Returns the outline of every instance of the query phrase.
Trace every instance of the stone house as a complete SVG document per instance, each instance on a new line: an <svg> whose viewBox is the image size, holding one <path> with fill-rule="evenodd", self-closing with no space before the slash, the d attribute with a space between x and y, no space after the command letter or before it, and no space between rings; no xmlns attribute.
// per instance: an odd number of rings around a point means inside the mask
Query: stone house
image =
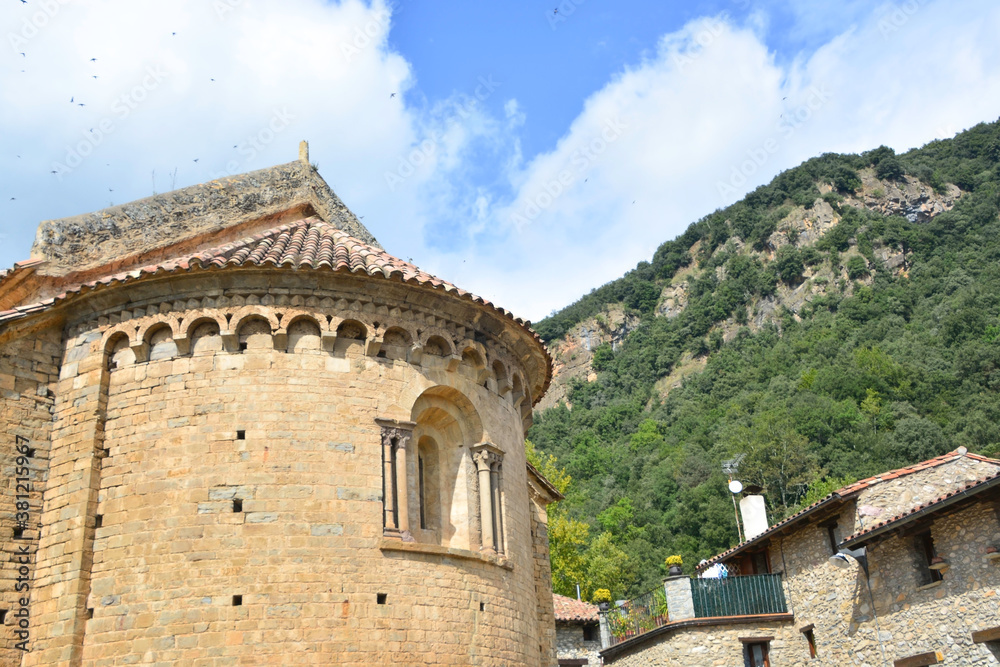
<svg viewBox="0 0 1000 667"><path fill-rule="evenodd" d="M698 567L702 572L721 564L730 576L717 579L670 578L664 582L670 618L657 626L624 638L602 652L605 662L623 665L693 665L795 667L818 665L856 665L918 667L925 665L996 665L1000 652L1000 462L959 450L849 485ZM604 622L616 620L611 611Z"/></svg>
<svg viewBox="0 0 1000 667"><path fill-rule="evenodd" d="M551 358L530 325L505 310L388 254L310 166L305 146L299 161L41 225L29 259L0 274L0 462L0 528L5 556L0 567L0 665L93 665L133 664L555 665L555 640L545 507L560 495L525 459L524 434L551 377Z"/></svg>
<svg viewBox="0 0 1000 667"><path fill-rule="evenodd" d="M557 659L559 667L602 665L599 653L602 648L600 634L598 609L595 605L553 593L553 602L556 626Z"/></svg>

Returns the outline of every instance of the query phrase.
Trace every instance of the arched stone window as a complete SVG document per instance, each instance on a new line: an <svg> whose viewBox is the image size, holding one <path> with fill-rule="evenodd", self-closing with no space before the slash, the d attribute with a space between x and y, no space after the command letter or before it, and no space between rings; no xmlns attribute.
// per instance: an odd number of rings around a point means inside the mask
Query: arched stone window
<svg viewBox="0 0 1000 667"><path fill-rule="evenodd" d="M452 387L438 386L427 390L417 398L412 408L410 421L376 420L382 429L385 536L463 549L477 549L481 544L478 490L475 465L469 454L470 448L482 442L483 430L479 415L467 397Z"/></svg>

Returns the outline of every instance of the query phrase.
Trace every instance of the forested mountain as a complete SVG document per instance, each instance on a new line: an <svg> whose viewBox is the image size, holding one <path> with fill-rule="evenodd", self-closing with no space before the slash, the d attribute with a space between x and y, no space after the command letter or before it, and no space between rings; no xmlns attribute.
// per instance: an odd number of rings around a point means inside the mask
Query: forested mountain
<svg viewBox="0 0 1000 667"><path fill-rule="evenodd" d="M653 588L664 574L664 557L681 553L686 569L737 542L735 516L720 462L744 453L739 478L764 487L771 523L845 483L964 446L979 453L1000 453L1000 124L985 124L898 156L885 146L859 155L824 155L783 173L736 204L707 216L656 250L652 260L535 325L555 353L558 373L551 396L530 430L534 460L566 487L567 498L550 515L555 591L572 596L579 581L585 594L606 586L617 599Z"/></svg>

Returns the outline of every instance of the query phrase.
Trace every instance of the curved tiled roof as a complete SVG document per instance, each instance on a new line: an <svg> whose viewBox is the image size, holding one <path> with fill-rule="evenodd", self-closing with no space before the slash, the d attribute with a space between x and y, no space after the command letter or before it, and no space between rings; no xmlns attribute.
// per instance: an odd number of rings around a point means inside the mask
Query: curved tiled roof
<svg viewBox="0 0 1000 667"><path fill-rule="evenodd" d="M583 623L598 622L599 618L597 605L595 605L557 594L553 594L553 602L556 621L563 622L578 622Z"/></svg>
<svg viewBox="0 0 1000 667"><path fill-rule="evenodd" d="M1000 465L1000 461L967 452L966 448L960 448L952 452L918 463L855 482L835 491L799 512L790 516L775 524L766 531L729 549L698 565L695 570L702 570L764 540L780 530L800 521L821 508L834 502L846 500L852 498L864 490L876 484L946 464L964 456L978 461Z"/></svg>
<svg viewBox="0 0 1000 667"><path fill-rule="evenodd" d="M543 350L546 366L542 389L533 399L537 401L547 391L552 375L552 361L540 337L530 328L530 322L516 317L509 311L485 299L425 272L413 265L359 240L317 217L310 217L299 221L279 226L262 233L191 255L118 273L77 285L50 299L0 312L0 324L24 317L76 296L113 285L122 284L152 276L197 270L216 270L234 267L271 267L295 269L314 269L366 275L439 290L487 307L520 326Z"/></svg>
<svg viewBox="0 0 1000 667"><path fill-rule="evenodd" d="M1000 471L967 484L940 496L931 501L917 506L884 521L879 522L846 538L841 544L857 543L877 533L884 532L884 529L891 528L896 524L901 524L920 515L934 511L944 504L963 495L977 493L1000 482Z"/></svg>

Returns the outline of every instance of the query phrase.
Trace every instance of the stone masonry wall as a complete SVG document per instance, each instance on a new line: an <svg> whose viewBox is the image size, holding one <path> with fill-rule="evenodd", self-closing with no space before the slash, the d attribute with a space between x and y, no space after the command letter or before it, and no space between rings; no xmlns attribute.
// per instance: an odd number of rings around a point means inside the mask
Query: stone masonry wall
<svg viewBox="0 0 1000 667"><path fill-rule="evenodd" d="M531 530L534 567L536 606L539 629L539 646L540 664L544 666L555 665L556 647L557 642L555 618L553 605L551 569L546 508L533 494L531 505Z"/></svg>
<svg viewBox="0 0 1000 667"><path fill-rule="evenodd" d="M842 570L827 563L832 551L825 525L830 518L838 519L837 536L841 540L871 518L859 517L859 508L887 508L882 519L899 510L901 493L921 493L920 503L942 494L945 485L996 469L992 466L966 458L897 480L898 484L879 486L843 507L839 515L821 518L786 535L772 538L769 547L773 571L782 571L787 603L795 621L752 626L726 625L681 629L614 660L615 665L743 665L741 637L772 637L770 664L791 667L823 665L881 665L924 652L942 651L945 665L998 665L998 657L988 646L971 643L971 632L1000 625L1000 562L985 559L986 546L1000 546L1000 520L990 503L979 503L935 520L931 528L936 551L951 564L940 585L924 588L912 535L893 537L869 549L872 597L861 569L853 560L850 567ZM817 658L811 659L801 629L810 625L817 645Z"/></svg>
<svg viewBox="0 0 1000 667"><path fill-rule="evenodd" d="M268 294L202 289L191 299L174 283L170 302L155 304L150 292L129 295L149 297L149 305L122 311L106 296L107 315L71 326L55 406L50 483L47 487L32 610L37 624L24 665L199 664L273 664L293 650L299 663L351 665L393 664L553 665L555 648L538 623L536 558L524 450L524 371L501 343L462 341L464 329L412 304L368 308L364 292L347 301L294 295L292 288ZM478 543L421 543L432 531L417 532L417 543L382 537L382 443L376 418L410 420L418 398L438 386L434 407L452 395L464 397L454 405L478 418L481 438L503 452L503 516L506 552L502 558L478 552ZM475 499L455 496L445 523L476 508ZM445 434L448 405L427 412ZM416 480L416 446L407 451L408 474ZM315 294L318 286L303 279L302 294ZM354 283L340 281L334 288L347 292ZM440 443L455 449L479 443ZM464 489L443 479L441 489ZM418 523L411 503L410 524Z"/></svg>
<svg viewBox="0 0 1000 667"><path fill-rule="evenodd" d="M557 655L559 659L587 659L590 666L600 666L602 662L599 654L601 649L599 638L599 631L595 625L594 632L595 641L584 641L583 626L569 623L561 623L556 626Z"/></svg>
<svg viewBox="0 0 1000 667"><path fill-rule="evenodd" d="M0 345L0 459L0 537L3 555L0 561L0 609L6 611L6 619L0 631L0 664L18 665L22 654L15 646L24 639L15 632L31 632L31 606L19 604L29 599L30 578L35 569L41 516L41 503L48 463L54 389L62 350L60 329L55 326L25 333L31 337L10 340ZM14 529L20 525L28 528L17 540L14 536ZM28 629L20 627L27 621Z"/></svg>

